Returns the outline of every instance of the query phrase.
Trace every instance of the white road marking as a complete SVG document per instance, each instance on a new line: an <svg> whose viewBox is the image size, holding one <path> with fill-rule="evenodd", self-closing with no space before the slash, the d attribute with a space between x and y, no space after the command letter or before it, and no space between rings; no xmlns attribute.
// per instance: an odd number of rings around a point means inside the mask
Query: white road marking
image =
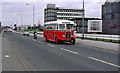
<svg viewBox="0 0 120 73"><path fill-rule="evenodd" d="M33 39L31 40L35 41L37 40Z"/></svg>
<svg viewBox="0 0 120 73"><path fill-rule="evenodd" d="M41 43L43 43L42 41Z"/></svg>
<svg viewBox="0 0 120 73"><path fill-rule="evenodd" d="M102 60L91 57L87 57L90 59L100 62L110 65L116 67L120 68L120 66L107 62Z"/></svg>
<svg viewBox="0 0 120 73"><path fill-rule="evenodd" d="M54 45L48 44L46 44L52 47L56 47Z"/></svg>
<svg viewBox="0 0 120 73"><path fill-rule="evenodd" d="M43 43L44 42L38 41L39 43Z"/></svg>
<svg viewBox="0 0 120 73"><path fill-rule="evenodd" d="M5 55L5 58L9 58L10 56L9 55Z"/></svg>
<svg viewBox="0 0 120 73"><path fill-rule="evenodd" d="M63 50L74 54L78 54L78 53L67 49L61 48L61 50Z"/></svg>

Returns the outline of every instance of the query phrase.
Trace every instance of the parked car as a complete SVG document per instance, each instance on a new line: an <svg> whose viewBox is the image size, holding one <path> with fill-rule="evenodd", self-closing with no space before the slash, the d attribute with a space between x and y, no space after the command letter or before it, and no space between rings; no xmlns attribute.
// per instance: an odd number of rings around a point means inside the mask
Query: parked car
<svg viewBox="0 0 120 73"><path fill-rule="evenodd" d="M26 34L28 37L30 33L26 31L24 32L23 33L24 37Z"/></svg>

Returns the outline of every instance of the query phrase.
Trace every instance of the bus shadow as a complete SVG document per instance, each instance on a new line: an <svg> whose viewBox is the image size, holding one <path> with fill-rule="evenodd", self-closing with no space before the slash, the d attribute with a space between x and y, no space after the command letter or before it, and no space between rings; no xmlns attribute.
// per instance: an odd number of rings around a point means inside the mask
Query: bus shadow
<svg viewBox="0 0 120 73"><path fill-rule="evenodd" d="M50 41L42 41L45 42L58 45L75 45L69 42L63 42L57 43Z"/></svg>

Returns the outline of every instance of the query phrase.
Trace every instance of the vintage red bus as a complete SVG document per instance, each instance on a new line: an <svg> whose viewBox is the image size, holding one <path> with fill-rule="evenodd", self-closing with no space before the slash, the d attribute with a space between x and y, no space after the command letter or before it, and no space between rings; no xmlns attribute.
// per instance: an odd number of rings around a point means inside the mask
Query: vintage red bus
<svg viewBox="0 0 120 73"><path fill-rule="evenodd" d="M58 20L56 21L47 22L44 24L43 37L44 37L46 41L52 41L58 43L65 41L69 42L73 44L75 44L76 35L75 37L74 32L73 26L76 24L72 21L66 20Z"/></svg>

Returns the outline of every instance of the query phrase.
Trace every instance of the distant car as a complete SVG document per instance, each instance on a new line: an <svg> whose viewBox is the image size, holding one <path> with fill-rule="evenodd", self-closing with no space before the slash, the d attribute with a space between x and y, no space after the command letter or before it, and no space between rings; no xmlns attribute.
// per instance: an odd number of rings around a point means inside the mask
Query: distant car
<svg viewBox="0 0 120 73"><path fill-rule="evenodd" d="M4 29L4 32L8 32L8 29Z"/></svg>
<svg viewBox="0 0 120 73"><path fill-rule="evenodd" d="M26 31L24 32L23 33L24 37L26 34L28 37L30 33Z"/></svg>

